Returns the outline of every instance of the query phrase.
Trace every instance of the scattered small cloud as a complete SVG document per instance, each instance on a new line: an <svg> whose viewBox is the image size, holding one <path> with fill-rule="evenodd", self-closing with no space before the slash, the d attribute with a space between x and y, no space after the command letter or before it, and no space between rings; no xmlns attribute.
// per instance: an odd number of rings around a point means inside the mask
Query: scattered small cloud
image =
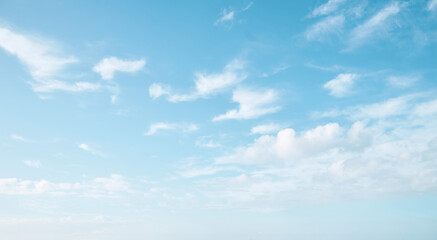
<svg viewBox="0 0 437 240"><path fill-rule="evenodd" d="M226 9L224 9L221 14L221 17L215 21L214 25L218 25L223 24L228 22L232 23L234 19L235 13L235 11Z"/></svg>
<svg viewBox="0 0 437 240"><path fill-rule="evenodd" d="M214 117L212 121L218 121L232 119L250 119L257 118L263 115L276 112L280 110L280 107L275 104L278 99L278 94L275 90L258 91L254 91L246 89L240 88L233 92L232 101L239 103L239 109L234 109L229 111L224 114Z"/></svg>
<svg viewBox="0 0 437 240"><path fill-rule="evenodd" d="M276 132L280 130L281 128L281 126L280 125L271 123L272 124L268 124L258 125L256 126L251 129L251 134L267 134Z"/></svg>
<svg viewBox="0 0 437 240"><path fill-rule="evenodd" d="M153 83L149 88L149 96L153 99L155 99L161 96L165 95L169 95L170 93L169 88L167 86L163 86L163 85L157 83Z"/></svg>
<svg viewBox="0 0 437 240"><path fill-rule="evenodd" d="M91 148L88 144L82 143L77 145L79 146L78 147L83 150L97 156L102 157L107 157L107 155L95 149Z"/></svg>
<svg viewBox="0 0 437 240"><path fill-rule="evenodd" d="M93 67L93 71L100 74L102 78L102 79L107 80L112 79L114 76L115 72L119 71L120 72L125 72L132 73L140 70L146 65L146 61L144 59L136 60L125 60L119 59L115 57L107 57L109 58L105 58Z"/></svg>
<svg viewBox="0 0 437 240"><path fill-rule="evenodd" d="M220 144L215 142L207 137L200 137L196 142L196 146L202 147L205 148L215 148L220 147Z"/></svg>
<svg viewBox="0 0 437 240"><path fill-rule="evenodd" d="M312 11L311 16L312 17L320 16L323 15L327 15L332 13L336 11L341 3L345 2L347 0L328 0L328 2L317 7Z"/></svg>
<svg viewBox="0 0 437 240"><path fill-rule="evenodd" d="M13 140L17 141L26 142L30 142L30 140L22 136L16 134L12 134L11 137Z"/></svg>
<svg viewBox="0 0 437 240"><path fill-rule="evenodd" d="M355 74L347 73L342 73L344 74L340 74L335 78L329 81L323 85L324 88L330 91L329 94L335 97L341 98L342 97L348 96L351 92L351 90L353 87L356 79L358 79L359 75Z"/></svg>
<svg viewBox="0 0 437 240"><path fill-rule="evenodd" d="M149 136L157 134L159 131L168 130L180 130L184 132L190 132L198 130L198 129L197 125L193 124L184 124L168 123L161 122L157 123L151 124L148 131L144 133L144 135Z"/></svg>
<svg viewBox="0 0 437 240"><path fill-rule="evenodd" d="M156 83L152 84L149 89L149 95L154 99L160 97L158 96L167 95L170 102L176 102L191 101L195 100L199 98L205 98L215 94L239 83L246 79L247 75L244 71L245 62L240 59L234 59L226 65L221 73L210 74L200 73L199 72L195 74L196 78L194 81L195 83L195 91L189 94L173 94L169 92L169 87L163 86Z"/></svg>
<svg viewBox="0 0 437 240"><path fill-rule="evenodd" d="M24 163L24 164L30 167L33 167L38 168L42 165L41 164L39 160L26 160L22 162Z"/></svg>

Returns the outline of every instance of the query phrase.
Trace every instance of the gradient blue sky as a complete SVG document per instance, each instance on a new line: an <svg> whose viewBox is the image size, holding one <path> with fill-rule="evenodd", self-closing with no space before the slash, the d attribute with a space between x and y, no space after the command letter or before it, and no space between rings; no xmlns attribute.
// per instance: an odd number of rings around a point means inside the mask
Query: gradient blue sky
<svg viewBox="0 0 437 240"><path fill-rule="evenodd" d="M386 1L352 0L270 1L30 1L0 1L0 188L0 239L86 240L145 239L161 240L188 239L288 240L293 239L437 239L437 0Z"/></svg>

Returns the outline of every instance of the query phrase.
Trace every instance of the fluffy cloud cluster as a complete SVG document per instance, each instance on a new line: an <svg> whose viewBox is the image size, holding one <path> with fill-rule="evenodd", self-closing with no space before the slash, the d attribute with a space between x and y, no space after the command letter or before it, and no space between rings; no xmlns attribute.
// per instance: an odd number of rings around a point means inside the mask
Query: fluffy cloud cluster
<svg viewBox="0 0 437 240"><path fill-rule="evenodd" d="M378 103L351 107L341 112L352 122L341 124L332 122L303 131L297 131L291 128L282 129L277 134L260 136L249 145L236 148L233 153L216 158L211 167L189 172L184 176L191 176L209 174L213 176L200 180L200 186L214 186L213 189L203 189L208 195L221 200L223 204L259 207L272 206L285 207L292 202L300 201L340 200L366 197L395 196L405 194L416 194L437 191L437 100L432 98L430 92L403 96ZM233 166L235 175L214 177L216 171L231 171ZM248 164L251 168L237 168Z"/></svg>

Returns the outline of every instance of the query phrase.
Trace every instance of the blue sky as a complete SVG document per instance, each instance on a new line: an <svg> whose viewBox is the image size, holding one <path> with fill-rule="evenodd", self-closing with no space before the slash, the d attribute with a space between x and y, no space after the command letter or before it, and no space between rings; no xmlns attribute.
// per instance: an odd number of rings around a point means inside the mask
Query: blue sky
<svg viewBox="0 0 437 240"><path fill-rule="evenodd" d="M435 239L437 220L437 0L387 1L335 0L295 1L84 1L19 1L0 1L0 103L3 112L0 121L0 239L86 240L117 239L381 239Z"/></svg>

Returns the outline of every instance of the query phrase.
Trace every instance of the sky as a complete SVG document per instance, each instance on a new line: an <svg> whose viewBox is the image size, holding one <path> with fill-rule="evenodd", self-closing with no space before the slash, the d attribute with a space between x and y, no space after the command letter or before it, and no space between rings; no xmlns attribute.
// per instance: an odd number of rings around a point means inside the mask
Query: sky
<svg viewBox="0 0 437 240"><path fill-rule="evenodd" d="M291 1L54 1L0 0L0 216L0 239L29 240L115 240L119 239L188 240L290 240L333 239L337 240L398 239L437 239L437 67L437 0L325 0Z"/></svg>

